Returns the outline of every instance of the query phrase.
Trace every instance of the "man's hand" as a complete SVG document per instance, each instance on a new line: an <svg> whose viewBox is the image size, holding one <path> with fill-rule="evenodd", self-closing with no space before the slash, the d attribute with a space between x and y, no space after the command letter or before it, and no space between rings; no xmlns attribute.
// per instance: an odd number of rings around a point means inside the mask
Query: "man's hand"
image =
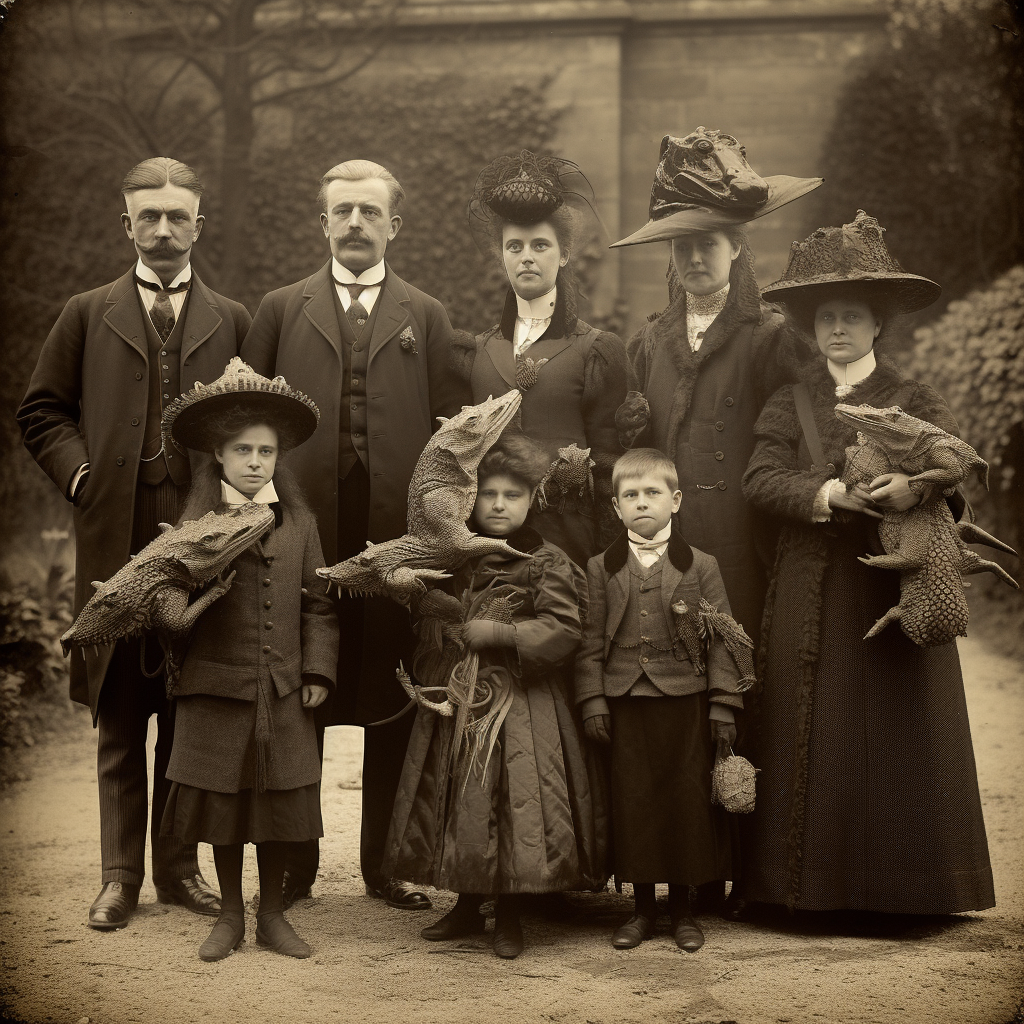
<svg viewBox="0 0 1024 1024"><path fill-rule="evenodd" d="M852 488L848 490L842 485L830 488L828 502L831 509L843 509L861 513L878 519L882 519L882 514L874 509L872 496L869 490L862 484L858 483Z"/></svg>
<svg viewBox="0 0 1024 1024"><path fill-rule="evenodd" d="M737 729L734 723L710 720L712 741L718 744L719 748L725 747L731 749L735 743L737 735Z"/></svg>
<svg viewBox="0 0 1024 1024"><path fill-rule="evenodd" d="M610 715L598 715L586 719L584 722L584 728L587 739L594 743L603 744L610 744L611 740L610 731Z"/></svg>
<svg viewBox="0 0 1024 1024"><path fill-rule="evenodd" d="M928 499L931 492L930 488L920 495L911 490L908 483L909 475L902 473L889 473L878 477L871 481L869 488L871 500L881 507L896 511L905 511Z"/></svg>
<svg viewBox="0 0 1024 1024"><path fill-rule="evenodd" d="M302 686L302 701L303 707L312 709L317 707L324 702L328 694L328 687L318 684L304 684Z"/></svg>

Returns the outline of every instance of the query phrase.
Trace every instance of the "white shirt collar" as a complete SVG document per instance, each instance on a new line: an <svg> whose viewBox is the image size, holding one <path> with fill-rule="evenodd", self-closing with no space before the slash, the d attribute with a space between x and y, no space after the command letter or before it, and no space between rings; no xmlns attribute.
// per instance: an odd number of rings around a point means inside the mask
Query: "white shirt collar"
<svg viewBox="0 0 1024 1024"><path fill-rule="evenodd" d="M557 285L546 294L529 300L516 295L518 316L523 319L551 319L557 296Z"/></svg>
<svg viewBox="0 0 1024 1024"><path fill-rule="evenodd" d="M240 506L250 502L257 504L268 504L279 501L272 479L266 484L251 498L247 497L227 482L221 478L221 500L224 504L234 507Z"/></svg>
<svg viewBox="0 0 1024 1024"><path fill-rule="evenodd" d="M830 359L827 362L829 372L838 386L851 388L855 385L869 376L876 367L876 361L873 349L864 356L845 365L836 363Z"/></svg>
<svg viewBox="0 0 1024 1024"><path fill-rule="evenodd" d="M630 530L627 530L628 539L631 544L638 545L651 543L660 545L667 544L671 536L672 524L670 522L652 538L649 540L637 534Z"/></svg>
<svg viewBox="0 0 1024 1024"><path fill-rule="evenodd" d="M136 276L143 280L158 284L162 289L164 286L158 274L144 263L140 257L137 261L135 272ZM191 264L189 262L170 283L167 287L175 287L190 280L192 276Z"/></svg>
<svg viewBox="0 0 1024 1024"><path fill-rule="evenodd" d="M332 272L335 280L343 284L360 284L368 287L379 285L383 282L386 270L385 262L383 258L375 265L362 272L357 276L347 268L342 265L332 255Z"/></svg>

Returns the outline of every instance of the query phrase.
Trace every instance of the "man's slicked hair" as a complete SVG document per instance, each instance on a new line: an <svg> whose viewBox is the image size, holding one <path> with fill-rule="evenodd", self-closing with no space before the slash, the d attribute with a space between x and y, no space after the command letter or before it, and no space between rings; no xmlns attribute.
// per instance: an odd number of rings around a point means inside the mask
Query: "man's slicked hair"
<svg viewBox="0 0 1024 1024"><path fill-rule="evenodd" d="M678 473L674 462L662 451L652 448L640 448L631 450L620 456L614 465L612 475L613 492L617 497L622 481L638 478L647 475L662 477L672 492L678 489Z"/></svg>
<svg viewBox="0 0 1024 1024"><path fill-rule="evenodd" d="M336 164L321 179L318 201L323 213L327 213L327 194L330 183L337 180L356 182L368 179L378 179L383 181L387 187L389 198L389 216L394 216L405 195L403 188L393 174L380 164L368 160L355 159Z"/></svg>
<svg viewBox="0 0 1024 1024"><path fill-rule="evenodd" d="M204 194L204 187L194 170L186 164L171 158L160 156L144 160L131 169L125 177L121 189L122 194L126 196L132 192L145 189L158 189L168 185L181 187L192 192L199 198Z"/></svg>

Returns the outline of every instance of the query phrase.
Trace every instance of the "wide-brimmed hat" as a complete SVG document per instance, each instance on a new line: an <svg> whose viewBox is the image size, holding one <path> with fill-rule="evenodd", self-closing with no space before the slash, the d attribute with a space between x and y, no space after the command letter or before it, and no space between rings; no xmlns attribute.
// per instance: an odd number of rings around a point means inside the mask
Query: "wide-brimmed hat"
<svg viewBox="0 0 1024 1024"><path fill-rule="evenodd" d="M806 304L819 300L841 285L854 285L883 297L893 313L908 313L927 307L939 297L942 288L935 282L922 276L907 273L888 251L883 238L885 229L874 218L859 209L855 220L840 227L817 228L806 240L792 244L787 268L782 278L763 289L762 296L769 301Z"/></svg>
<svg viewBox="0 0 1024 1024"><path fill-rule="evenodd" d="M277 429L280 447L286 450L296 447L312 435L319 420L319 411L312 399L288 385L284 377L267 378L258 373L237 356L229 361L222 376L208 385L200 382L165 408L161 423L165 446L169 438L181 452L187 448L212 452L224 439L218 428L218 419L241 407Z"/></svg>
<svg viewBox="0 0 1024 1024"><path fill-rule="evenodd" d="M668 240L690 233L735 227L764 216L820 186L824 178L799 178L787 175L759 176L747 163L744 148L735 138L717 130L701 126L682 139L667 135L663 138L649 206L649 222L637 231L615 243L613 247Z"/></svg>

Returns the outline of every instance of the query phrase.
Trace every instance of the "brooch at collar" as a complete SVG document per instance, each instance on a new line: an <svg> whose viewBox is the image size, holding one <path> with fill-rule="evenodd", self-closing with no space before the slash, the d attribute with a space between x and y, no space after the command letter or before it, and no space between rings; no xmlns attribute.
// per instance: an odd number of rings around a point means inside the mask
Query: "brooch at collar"
<svg viewBox="0 0 1024 1024"><path fill-rule="evenodd" d="M401 347L406 351L416 355L418 351L415 335L411 327L407 326L399 336Z"/></svg>

